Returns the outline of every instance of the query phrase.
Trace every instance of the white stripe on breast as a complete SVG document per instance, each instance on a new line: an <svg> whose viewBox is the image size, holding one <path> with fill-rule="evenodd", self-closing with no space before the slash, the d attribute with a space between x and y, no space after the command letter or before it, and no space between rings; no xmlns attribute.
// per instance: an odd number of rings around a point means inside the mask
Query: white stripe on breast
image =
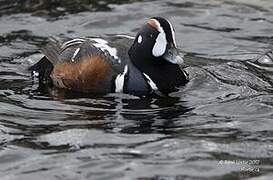
<svg viewBox="0 0 273 180"><path fill-rule="evenodd" d="M123 91L125 76L127 74L128 70L128 65L126 65L124 69L124 72L122 74L118 74L118 75L115 80L115 92L123 92Z"/></svg>
<svg viewBox="0 0 273 180"><path fill-rule="evenodd" d="M147 81L152 90L157 91L158 89L158 88L154 82L152 80L147 74L143 73L143 74L147 79Z"/></svg>

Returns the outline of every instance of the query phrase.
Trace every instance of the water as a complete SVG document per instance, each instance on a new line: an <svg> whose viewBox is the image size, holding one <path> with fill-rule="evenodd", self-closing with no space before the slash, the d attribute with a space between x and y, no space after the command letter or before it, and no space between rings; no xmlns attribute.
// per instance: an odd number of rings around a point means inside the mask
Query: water
<svg viewBox="0 0 273 180"><path fill-rule="evenodd" d="M273 62L265 52L272 49L273 5L272 0L195 0L191 1L181 0L157 1L121 1L97 2L93 4L81 3L77 9L73 3L64 5L50 6L42 1L38 5L29 0L23 5L10 1L0 1L0 159L0 180L61 179L69 180L88 179L139 179L143 180L206 179L272 179L273 173L273 88ZM32 78L26 68L37 61L41 56L38 49L46 43L48 37L53 36L57 37L102 36L110 34L123 34L134 35L142 24L151 16L161 16L169 18L175 26L177 43L181 52L186 54L185 60L189 67L185 69L190 75L190 82L178 92L170 94L170 97L154 98L141 98L123 94L108 94L104 96L90 96L65 92L56 89L50 90L43 88L38 89L37 80Z"/></svg>

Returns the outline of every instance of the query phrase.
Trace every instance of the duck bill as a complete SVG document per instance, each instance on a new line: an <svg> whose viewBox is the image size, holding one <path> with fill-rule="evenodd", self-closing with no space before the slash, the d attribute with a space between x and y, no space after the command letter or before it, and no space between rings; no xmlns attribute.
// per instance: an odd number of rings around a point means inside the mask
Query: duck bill
<svg viewBox="0 0 273 180"><path fill-rule="evenodd" d="M173 46L171 46L171 47L167 49L167 50L163 56L164 59L169 62L175 64L183 65L184 63L183 56L182 54L182 58L179 54L177 48L176 48Z"/></svg>

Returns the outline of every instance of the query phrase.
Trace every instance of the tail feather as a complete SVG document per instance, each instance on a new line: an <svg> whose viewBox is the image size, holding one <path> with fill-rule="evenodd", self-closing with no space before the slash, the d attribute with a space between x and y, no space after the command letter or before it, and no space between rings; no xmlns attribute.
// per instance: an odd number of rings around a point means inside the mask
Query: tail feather
<svg viewBox="0 0 273 180"><path fill-rule="evenodd" d="M50 77L51 72L53 69L53 64L45 57L44 56L41 60L29 68L28 69L28 70L32 71L33 75L35 75L35 73L39 73L38 78L39 76L39 83L47 83L51 84L52 82L52 81Z"/></svg>
<svg viewBox="0 0 273 180"><path fill-rule="evenodd" d="M34 76L38 74L35 73L38 73L39 83L44 83L51 84L52 82L51 78L50 77L51 72L53 69L54 64L56 64L59 60L59 55L61 52L62 51L60 43L56 39L52 37L47 45L43 48L42 47L42 52L45 56L38 62L29 68L30 72L31 70Z"/></svg>

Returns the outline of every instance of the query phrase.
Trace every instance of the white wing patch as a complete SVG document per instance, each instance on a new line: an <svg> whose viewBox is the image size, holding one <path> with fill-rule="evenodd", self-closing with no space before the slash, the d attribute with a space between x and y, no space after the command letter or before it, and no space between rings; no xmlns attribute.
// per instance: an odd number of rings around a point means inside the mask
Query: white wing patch
<svg viewBox="0 0 273 180"><path fill-rule="evenodd" d="M124 72L122 74L118 74L118 75L115 80L115 92L123 92L123 91L125 76L127 74L128 70L128 65L126 65L124 69Z"/></svg>
<svg viewBox="0 0 273 180"><path fill-rule="evenodd" d="M76 45L82 44L84 42L89 39L90 40L94 41L93 45L98 48L102 50L102 51L106 51L120 63L120 60L117 55L117 49L109 46L107 41L103 39L99 38L85 38L87 39L81 38L76 38L71 40L70 40L62 44L61 48L64 50L65 49L71 46ZM80 49L77 48L74 53L71 59L72 62L74 62L76 56L80 50Z"/></svg>
<svg viewBox="0 0 273 180"><path fill-rule="evenodd" d="M107 44L109 43L105 40L100 38L92 38L90 39L100 44Z"/></svg>
<svg viewBox="0 0 273 180"><path fill-rule="evenodd" d="M147 74L143 73L143 74L147 79L147 81L149 85L152 89L152 90L157 91L158 89L158 88L154 82L152 80Z"/></svg>
<svg viewBox="0 0 273 180"><path fill-rule="evenodd" d="M104 40L100 38L89 38L92 40L96 42L97 43L92 44L96 47L99 48L103 51L108 51L110 55L114 57L115 59L119 59L117 55L117 49L109 46L107 41Z"/></svg>

